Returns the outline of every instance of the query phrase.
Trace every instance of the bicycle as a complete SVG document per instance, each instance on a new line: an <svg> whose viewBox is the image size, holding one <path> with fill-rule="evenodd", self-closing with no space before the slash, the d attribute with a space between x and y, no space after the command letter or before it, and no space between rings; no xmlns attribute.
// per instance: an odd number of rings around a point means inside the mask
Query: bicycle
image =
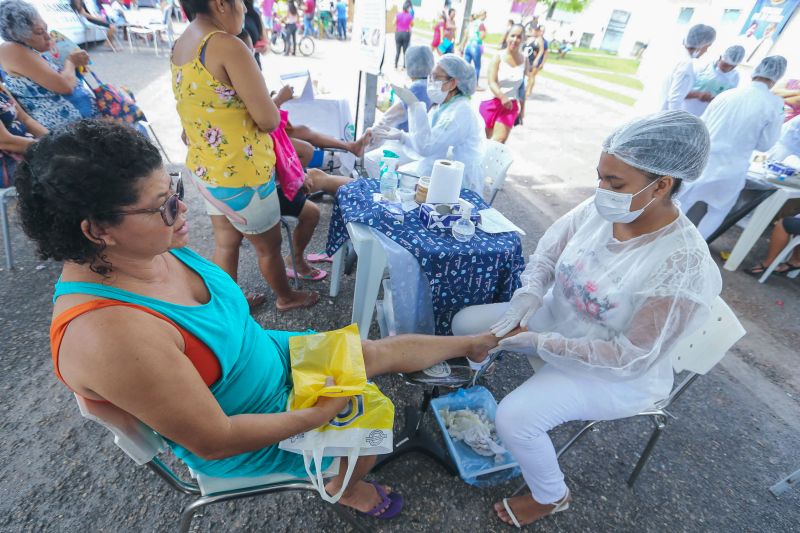
<svg viewBox="0 0 800 533"><path fill-rule="evenodd" d="M285 29L281 29L280 33L274 32L271 40L270 47L271 51L276 54L283 54L287 49L287 35ZM315 50L315 43L312 37L304 35L297 40L297 48L303 56L309 56L313 54Z"/></svg>

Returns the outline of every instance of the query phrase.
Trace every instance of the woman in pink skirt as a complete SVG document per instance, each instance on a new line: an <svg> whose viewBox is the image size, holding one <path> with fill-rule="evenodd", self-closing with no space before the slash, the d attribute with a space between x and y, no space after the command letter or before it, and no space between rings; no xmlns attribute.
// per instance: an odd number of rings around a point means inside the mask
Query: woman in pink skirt
<svg viewBox="0 0 800 533"><path fill-rule="evenodd" d="M517 24L510 29L507 41L507 48L492 60L488 75L488 85L495 98L481 102L479 110L485 122L486 137L505 144L511 130L518 118L521 125L524 112L524 98L520 97L523 82L525 74L525 59L520 50L524 32L524 28Z"/></svg>

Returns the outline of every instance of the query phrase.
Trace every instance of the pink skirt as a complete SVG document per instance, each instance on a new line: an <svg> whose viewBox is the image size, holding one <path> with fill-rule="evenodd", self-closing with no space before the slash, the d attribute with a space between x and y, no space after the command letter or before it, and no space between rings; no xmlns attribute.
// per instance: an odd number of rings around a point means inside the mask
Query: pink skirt
<svg viewBox="0 0 800 533"><path fill-rule="evenodd" d="M505 108L499 98L494 98L482 102L479 107L479 114L483 117L487 129L491 129L495 127L495 123L499 122L512 129L519 113L519 104L517 100L513 100L511 109Z"/></svg>

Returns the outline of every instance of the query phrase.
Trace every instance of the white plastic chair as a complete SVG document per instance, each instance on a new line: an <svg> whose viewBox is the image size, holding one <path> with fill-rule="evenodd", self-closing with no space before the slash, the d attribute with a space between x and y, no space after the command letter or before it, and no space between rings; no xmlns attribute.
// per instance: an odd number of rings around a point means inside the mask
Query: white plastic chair
<svg viewBox="0 0 800 533"><path fill-rule="evenodd" d="M787 245L769 266L759 279L759 283L765 283L768 277L772 274L776 267L788 259L793 250L798 246L800 246L800 235L793 237ZM794 279L800 274L800 271L796 270L786 275L788 277Z"/></svg>
<svg viewBox="0 0 800 533"><path fill-rule="evenodd" d="M201 473L189 471L196 481L185 481L168 466L160 460L157 456L168 447L165 440L157 433L132 415L109 403L90 400L75 394L82 416L100 424L113 433L114 443L139 465L146 465L172 488L184 494L198 497L182 509L180 520L179 531L184 533L189 531L193 517L198 510L208 505L265 494L289 491L317 491L309 481L281 474L270 474L254 477L226 478L207 476ZM366 529L339 505L334 505L333 510L357 531L366 532ZM329 476L338 469L338 459L325 474Z"/></svg>
<svg viewBox="0 0 800 533"><path fill-rule="evenodd" d="M676 400L680 397L691 383L701 375L705 375L724 357L727 352L746 332L731 308L718 296L712 304L710 317L701 328L678 343L671 352L672 365L675 373L688 372L685 378L673 389L668 397L656 403L651 408L633 416L646 416L651 418L655 427L647 444L627 481L628 486L632 487L649 458L670 417L676 419L667 409ZM556 452L558 459L569 449L590 429L601 421L589 421ZM525 488L524 483L516 492L520 492Z"/></svg>
<svg viewBox="0 0 800 533"><path fill-rule="evenodd" d="M7 202L16 196L16 190L13 186L5 189L0 189L0 223L2 227L2 233L5 255L5 261L6 269L9 270L13 268L13 259L10 235L9 221L7 207Z"/></svg>
<svg viewBox="0 0 800 533"><path fill-rule="evenodd" d="M510 148L506 145L493 140L487 140L485 143L485 148L482 166L484 177L491 179L489 205L492 205L498 192L502 189L506 178L507 172L513 161L513 157Z"/></svg>
<svg viewBox="0 0 800 533"><path fill-rule="evenodd" d="M174 36L171 18L169 16L170 10L168 9L161 13L161 20L155 19L145 22L133 22L128 24L127 29L128 39L130 51L133 52L134 48L133 41L133 36L137 36L141 37L147 42L149 38L152 38L155 54L159 56L158 45L159 38L161 33L165 33L171 48Z"/></svg>

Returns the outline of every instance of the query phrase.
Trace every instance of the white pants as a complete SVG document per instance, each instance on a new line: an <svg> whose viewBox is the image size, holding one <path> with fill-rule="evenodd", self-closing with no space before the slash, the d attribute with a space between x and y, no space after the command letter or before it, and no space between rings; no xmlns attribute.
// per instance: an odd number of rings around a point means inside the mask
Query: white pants
<svg viewBox="0 0 800 533"><path fill-rule="evenodd" d="M640 395L637 401L631 402L631 387L624 382L614 382L566 373L545 363L536 373L502 400L496 413L496 428L503 445L519 463L525 480L535 500L542 504L552 504L565 496L567 489L554 446L546 432L568 421L585 420L610 420L632 416L653 404L650 399ZM456 314L452 322L454 335L472 334L485 331L508 309L509 303L470 306Z"/></svg>

